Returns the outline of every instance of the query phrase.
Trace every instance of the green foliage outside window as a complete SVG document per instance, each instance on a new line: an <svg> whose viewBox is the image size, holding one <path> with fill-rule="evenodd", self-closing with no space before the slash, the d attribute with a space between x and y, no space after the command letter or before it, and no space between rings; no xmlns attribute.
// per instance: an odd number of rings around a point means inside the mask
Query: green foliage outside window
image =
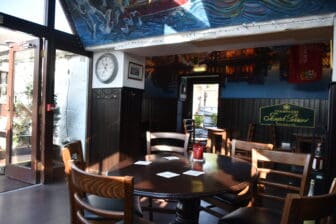
<svg viewBox="0 0 336 224"><path fill-rule="evenodd" d="M202 127L202 126L204 119L203 115L194 115L195 125L195 127Z"/></svg>
<svg viewBox="0 0 336 224"><path fill-rule="evenodd" d="M210 115L212 116L211 117L213 124L217 126L217 115L218 114L214 113Z"/></svg>

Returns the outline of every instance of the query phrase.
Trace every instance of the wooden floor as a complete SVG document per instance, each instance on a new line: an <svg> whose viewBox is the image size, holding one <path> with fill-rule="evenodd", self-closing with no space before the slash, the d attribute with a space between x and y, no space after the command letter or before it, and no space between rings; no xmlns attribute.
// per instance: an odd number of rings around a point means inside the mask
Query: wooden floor
<svg viewBox="0 0 336 224"><path fill-rule="evenodd" d="M3 224L70 224L69 219L69 213L67 189L65 183L63 181L46 185L38 185L30 186L16 190L2 193L0 193L0 223ZM155 213L154 218L154 223L159 224L168 224L174 217L174 215L163 214ZM218 219L206 213L201 212L199 222L201 224L217 224ZM148 218L147 212L144 212L144 216Z"/></svg>

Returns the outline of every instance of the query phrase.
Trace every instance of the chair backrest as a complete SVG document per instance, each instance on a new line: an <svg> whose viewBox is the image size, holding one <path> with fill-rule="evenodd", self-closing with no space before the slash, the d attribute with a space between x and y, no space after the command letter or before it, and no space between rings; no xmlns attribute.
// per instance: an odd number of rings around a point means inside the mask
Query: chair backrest
<svg viewBox="0 0 336 224"><path fill-rule="evenodd" d="M76 164L72 161L71 168L71 180L73 184L74 188L74 195L76 206L76 213L78 220L82 223L90 223L83 214L84 210L108 220L124 220L124 224L129 224L133 223L133 198L134 178L129 176L106 176L91 174L83 170L76 166ZM95 207L87 202L86 197L87 194L99 196L100 197L116 199L124 199L124 211L119 211L107 210L100 208Z"/></svg>
<svg viewBox="0 0 336 224"><path fill-rule="evenodd" d="M333 224L335 219L334 218L336 210L336 186L335 188L336 181L335 177L328 194L313 196L301 196L298 194L287 194L285 201L284 207L281 220L281 224L294 224L301 223L305 220L315 220L315 223Z"/></svg>
<svg viewBox="0 0 336 224"><path fill-rule="evenodd" d="M271 206L276 205L277 208L282 209L285 197L287 193L296 193L300 195L306 195L308 187L308 181L311 171L312 158L310 154L297 153L291 152L281 152L279 151L258 149L252 148L252 166L257 168L258 176L257 181L254 191L253 205L259 205L268 206L269 201Z"/></svg>
<svg viewBox="0 0 336 224"><path fill-rule="evenodd" d="M272 124L267 126L267 130L269 137L269 142L270 142L275 146L277 146L277 140L276 125Z"/></svg>
<svg viewBox="0 0 336 224"><path fill-rule="evenodd" d="M335 177L332 182L329 190L329 193L336 193L336 177Z"/></svg>
<svg viewBox="0 0 336 224"><path fill-rule="evenodd" d="M169 152L176 152L184 155L187 156L187 150L190 133L164 132L153 132L147 131L146 133L147 145L147 154L151 154L154 152L158 152L162 151Z"/></svg>
<svg viewBox="0 0 336 224"><path fill-rule="evenodd" d="M189 143L194 143L195 139L195 123L194 119L183 119L183 123L184 133L189 133L190 135L189 139Z"/></svg>
<svg viewBox="0 0 336 224"><path fill-rule="evenodd" d="M70 175L71 168L71 164L70 162L71 160L76 161L84 166L85 164L83 154L82 146L81 141L73 141L63 146L62 153L62 157L65 169L65 171L66 175ZM81 167L82 169L86 167Z"/></svg>
<svg viewBox="0 0 336 224"><path fill-rule="evenodd" d="M226 130L224 128L223 131L214 131L208 132L208 140L210 137L210 150L212 153L216 153L218 152L223 155L227 155L229 154L228 149L228 134ZM218 138L220 138L220 144L218 144ZM220 152L219 149L219 145L220 147Z"/></svg>
<svg viewBox="0 0 336 224"><path fill-rule="evenodd" d="M273 150L273 144L257 142L240 140L236 139L233 139L231 142L231 156L238 158L240 158L247 161L251 161L251 156L252 148L262 149L267 150Z"/></svg>
<svg viewBox="0 0 336 224"><path fill-rule="evenodd" d="M255 135L256 127L256 123L249 123L247 132L247 136L246 140L249 141L253 141Z"/></svg>
<svg viewBox="0 0 336 224"><path fill-rule="evenodd" d="M71 179L71 161L76 161L76 163L82 168L80 169L85 169L85 162L84 162L82 146L80 141L74 141L63 146L62 153L62 157L64 165L64 168L66 176L69 195L70 210L71 216L71 223L77 223L77 219L75 211L75 204L73 195L74 189Z"/></svg>

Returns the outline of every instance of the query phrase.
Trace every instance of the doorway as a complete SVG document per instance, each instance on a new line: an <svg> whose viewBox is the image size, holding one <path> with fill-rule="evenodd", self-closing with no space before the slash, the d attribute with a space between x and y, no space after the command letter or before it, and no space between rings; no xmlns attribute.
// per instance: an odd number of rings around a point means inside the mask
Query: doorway
<svg viewBox="0 0 336 224"><path fill-rule="evenodd" d="M195 138L207 138L207 132L206 127L212 127L217 126L218 102L219 83L211 83L203 84L205 83L197 84L192 85L193 92L192 99L192 117L195 121Z"/></svg>
<svg viewBox="0 0 336 224"><path fill-rule="evenodd" d="M202 139L207 139L207 132L206 127L210 127L217 126L218 105L219 101L219 97L221 85L221 77L217 75L208 74L210 75L202 75L186 76L181 78L180 90L180 94L181 110L181 124L183 119L187 118L191 118L195 120L195 138Z"/></svg>
<svg viewBox="0 0 336 224"><path fill-rule="evenodd" d="M37 164L38 138L39 134L37 133L39 125L38 107L40 99L40 59L39 55L40 49L40 39L36 39L18 43L14 43L10 45L9 54L9 67L7 92L8 98L7 105L8 111L6 115L7 120L6 129L6 166L5 175L9 177L33 184L37 182Z"/></svg>
<svg viewBox="0 0 336 224"><path fill-rule="evenodd" d="M0 167L1 174L14 180L19 180L29 184L34 184L39 182L38 168L38 162L40 157L39 138L40 134L38 132L40 124L39 115L39 107L41 98L40 94L41 78L41 58L40 56L42 39L24 33L12 31L4 28L0 28ZM1 183L5 183L2 178Z"/></svg>

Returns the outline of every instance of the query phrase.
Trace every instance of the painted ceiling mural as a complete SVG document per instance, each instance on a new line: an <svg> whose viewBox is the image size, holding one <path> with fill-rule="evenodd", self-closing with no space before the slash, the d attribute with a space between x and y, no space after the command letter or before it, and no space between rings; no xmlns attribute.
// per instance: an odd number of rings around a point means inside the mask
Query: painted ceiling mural
<svg viewBox="0 0 336 224"><path fill-rule="evenodd" d="M235 25L247 23L267 21L279 19L298 17L336 12L336 0L218 0L128 0L61 0L66 12L70 17L80 38L85 47L115 43L123 41L149 37L159 36L173 33L208 29Z"/></svg>

